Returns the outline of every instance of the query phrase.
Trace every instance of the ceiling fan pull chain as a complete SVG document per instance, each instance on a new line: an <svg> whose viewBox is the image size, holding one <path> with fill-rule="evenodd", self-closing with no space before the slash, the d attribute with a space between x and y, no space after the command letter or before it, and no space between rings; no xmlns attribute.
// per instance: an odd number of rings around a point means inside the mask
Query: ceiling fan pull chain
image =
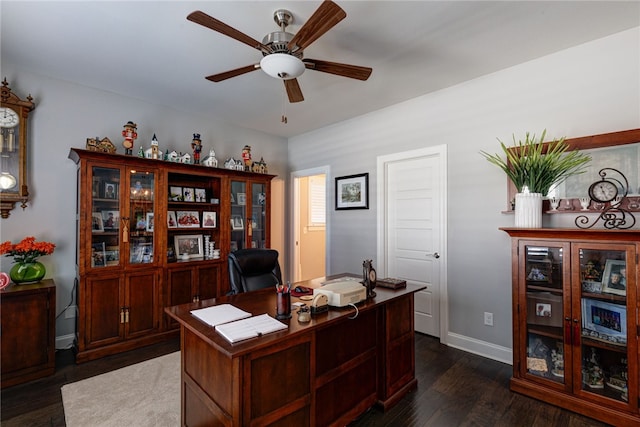
<svg viewBox="0 0 640 427"><path fill-rule="evenodd" d="M282 112L281 121L283 124L287 124L288 123L288 119L286 115L286 100L283 92L282 97L282 106L283 104Z"/></svg>

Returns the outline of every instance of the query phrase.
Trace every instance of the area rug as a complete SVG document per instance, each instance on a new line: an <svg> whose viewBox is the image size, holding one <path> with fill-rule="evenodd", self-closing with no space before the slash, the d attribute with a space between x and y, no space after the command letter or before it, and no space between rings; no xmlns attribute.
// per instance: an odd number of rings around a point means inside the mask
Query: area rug
<svg viewBox="0 0 640 427"><path fill-rule="evenodd" d="M180 425L180 351L169 354L77 382L64 385L61 389L66 423L66 427L84 427L89 426L112 427L130 426L143 427L148 426L158 427L162 426L173 427Z"/></svg>

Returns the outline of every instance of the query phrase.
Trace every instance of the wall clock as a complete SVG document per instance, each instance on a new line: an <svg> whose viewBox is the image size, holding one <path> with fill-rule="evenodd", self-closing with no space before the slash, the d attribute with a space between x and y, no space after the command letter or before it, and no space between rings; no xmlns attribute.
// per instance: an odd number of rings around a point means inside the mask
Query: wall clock
<svg viewBox="0 0 640 427"><path fill-rule="evenodd" d="M8 218L16 203L21 203L22 209L26 208L28 200L27 169L28 123L28 114L36 107L30 94L24 101L12 92L5 77L0 88L0 198L0 209L2 218Z"/></svg>

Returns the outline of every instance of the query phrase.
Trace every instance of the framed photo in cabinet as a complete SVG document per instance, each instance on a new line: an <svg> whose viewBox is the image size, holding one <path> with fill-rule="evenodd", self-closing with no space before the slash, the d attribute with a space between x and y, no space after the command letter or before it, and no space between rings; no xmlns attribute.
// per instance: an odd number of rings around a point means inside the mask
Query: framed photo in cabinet
<svg viewBox="0 0 640 427"><path fill-rule="evenodd" d="M621 345L626 345L627 339L627 319L625 306L597 300L586 298L582 298L582 321L583 330L582 335L595 339Z"/></svg>
<svg viewBox="0 0 640 427"><path fill-rule="evenodd" d="M603 292L619 295L626 296L626 263L622 260L606 260L605 268L603 276Z"/></svg>
<svg viewBox="0 0 640 427"><path fill-rule="evenodd" d="M111 182L106 182L104 188L104 198L109 199L117 199L118 197L118 184Z"/></svg>
<svg viewBox="0 0 640 427"><path fill-rule="evenodd" d="M204 211L203 214L202 227L205 228L215 228L216 226L217 219L216 214L216 212L210 211Z"/></svg>
<svg viewBox="0 0 640 427"><path fill-rule="evenodd" d="M177 226L180 228L194 228L200 227L199 211L177 211Z"/></svg>
<svg viewBox="0 0 640 427"><path fill-rule="evenodd" d="M117 246L107 246L106 249L105 253L106 257L106 264L107 266L116 265L119 263L119 247Z"/></svg>
<svg viewBox="0 0 640 427"><path fill-rule="evenodd" d="M182 187L176 186L170 186L169 197L169 201L176 202L182 201L183 195L183 191Z"/></svg>
<svg viewBox="0 0 640 427"><path fill-rule="evenodd" d="M154 230L154 213L150 212L147 212L146 215L146 231L151 232L155 231Z"/></svg>
<svg viewBox="0 0 640 427"><path fill-rule="evenodd" d="M92 246L91 263L91 267L102 267L106 266L106 254L105 245L104 241L99 243L93 243Z"/></svg>
<svg viewBox="0 0 640 427"><path fill-rule="evenodd" d="M174 240L175 250L178 258L185 259L199 258L203 257L203 235L175 235Z"/></svg>
<svg viewBox="0 0 640 427"><path fill-rule="evenodd" d="M246 193L237 193L237 204L240 205L246 205Z"/></svg>
<svg viewBox="0 0 640 427"><path fill-rule="evenodd" d="M183 194L182 192L183 197L183 201L188 202L194 202L195 198L194 194L194 190L193 188L183 187Z"/></svg>
<svg viewBox="0 0 640 427"><path fill-rule="evenodd" d="M240 215L235 215L231 218L230 222L231 221L232 230L243 230L244 226L243 225L243 219Z"/></svg>
<svg viewBox="0 0 640 427"><path fill-rule="evenodd" d="M176 215L176 211L168 211L167 214L167 224L168 228L177 228L178 226Z"/></svg>
<svg viewBox="0 0 640 427"><path fill-rule="evenodd" d="M102 211L103 227L105 231L111 231L119 228L120 219L119 216L119 211Z"/></svg>
<svg viewBox="0 0 640 427"><path fill-rule="evenodd" d="M101 186L102 182L100 178L95 176L94 175L92 182L92 196L95 198L100 198L101 194Z"/></svg>
<svg viewBox="0 0 640 427"><path fill-rule="evenodd" d="M207 201L206 196L206 190L203 188L195 188L195 201L199 203L204 203Z"/></svg>
<svg viewBox="0 0 640 427"><path fill-rule="evenodd" d="M93 212L92 215L92 231L93 233L100 232L104 232L104 228L102 214L99 212Z"/></svg>

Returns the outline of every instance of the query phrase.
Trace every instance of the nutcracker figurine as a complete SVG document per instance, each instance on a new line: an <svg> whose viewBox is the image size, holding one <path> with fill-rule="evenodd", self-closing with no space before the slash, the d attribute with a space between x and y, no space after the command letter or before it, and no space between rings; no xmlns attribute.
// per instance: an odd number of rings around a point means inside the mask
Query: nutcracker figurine
<svg viewBox="0 0 640 427"><path fill-rule="evenodd" d="M244 170L247 171L251 171L252 164L251 147L252 146L246 145L245 145L242 151L242 159L244 163Z"/></svg>
<svg viewBox="0 0 640 427"><path fill-rule="evenodd" d="M195 164L199 164L200 162L200 153L202 149L201 139L200 138L200 134L194 133L193 135L193 139L191 145L191 146L193 150L193 163Z"/></svg>
<svg viewBox="0 0 640 427"><path fill-rule="evenodd" d="M125 154L132 155L132 147L133 149L135 139L137 139L137 125L131 121L128 121L124 126L124 128L121 135L125 138L122 144L125 149Z"/></svg>

